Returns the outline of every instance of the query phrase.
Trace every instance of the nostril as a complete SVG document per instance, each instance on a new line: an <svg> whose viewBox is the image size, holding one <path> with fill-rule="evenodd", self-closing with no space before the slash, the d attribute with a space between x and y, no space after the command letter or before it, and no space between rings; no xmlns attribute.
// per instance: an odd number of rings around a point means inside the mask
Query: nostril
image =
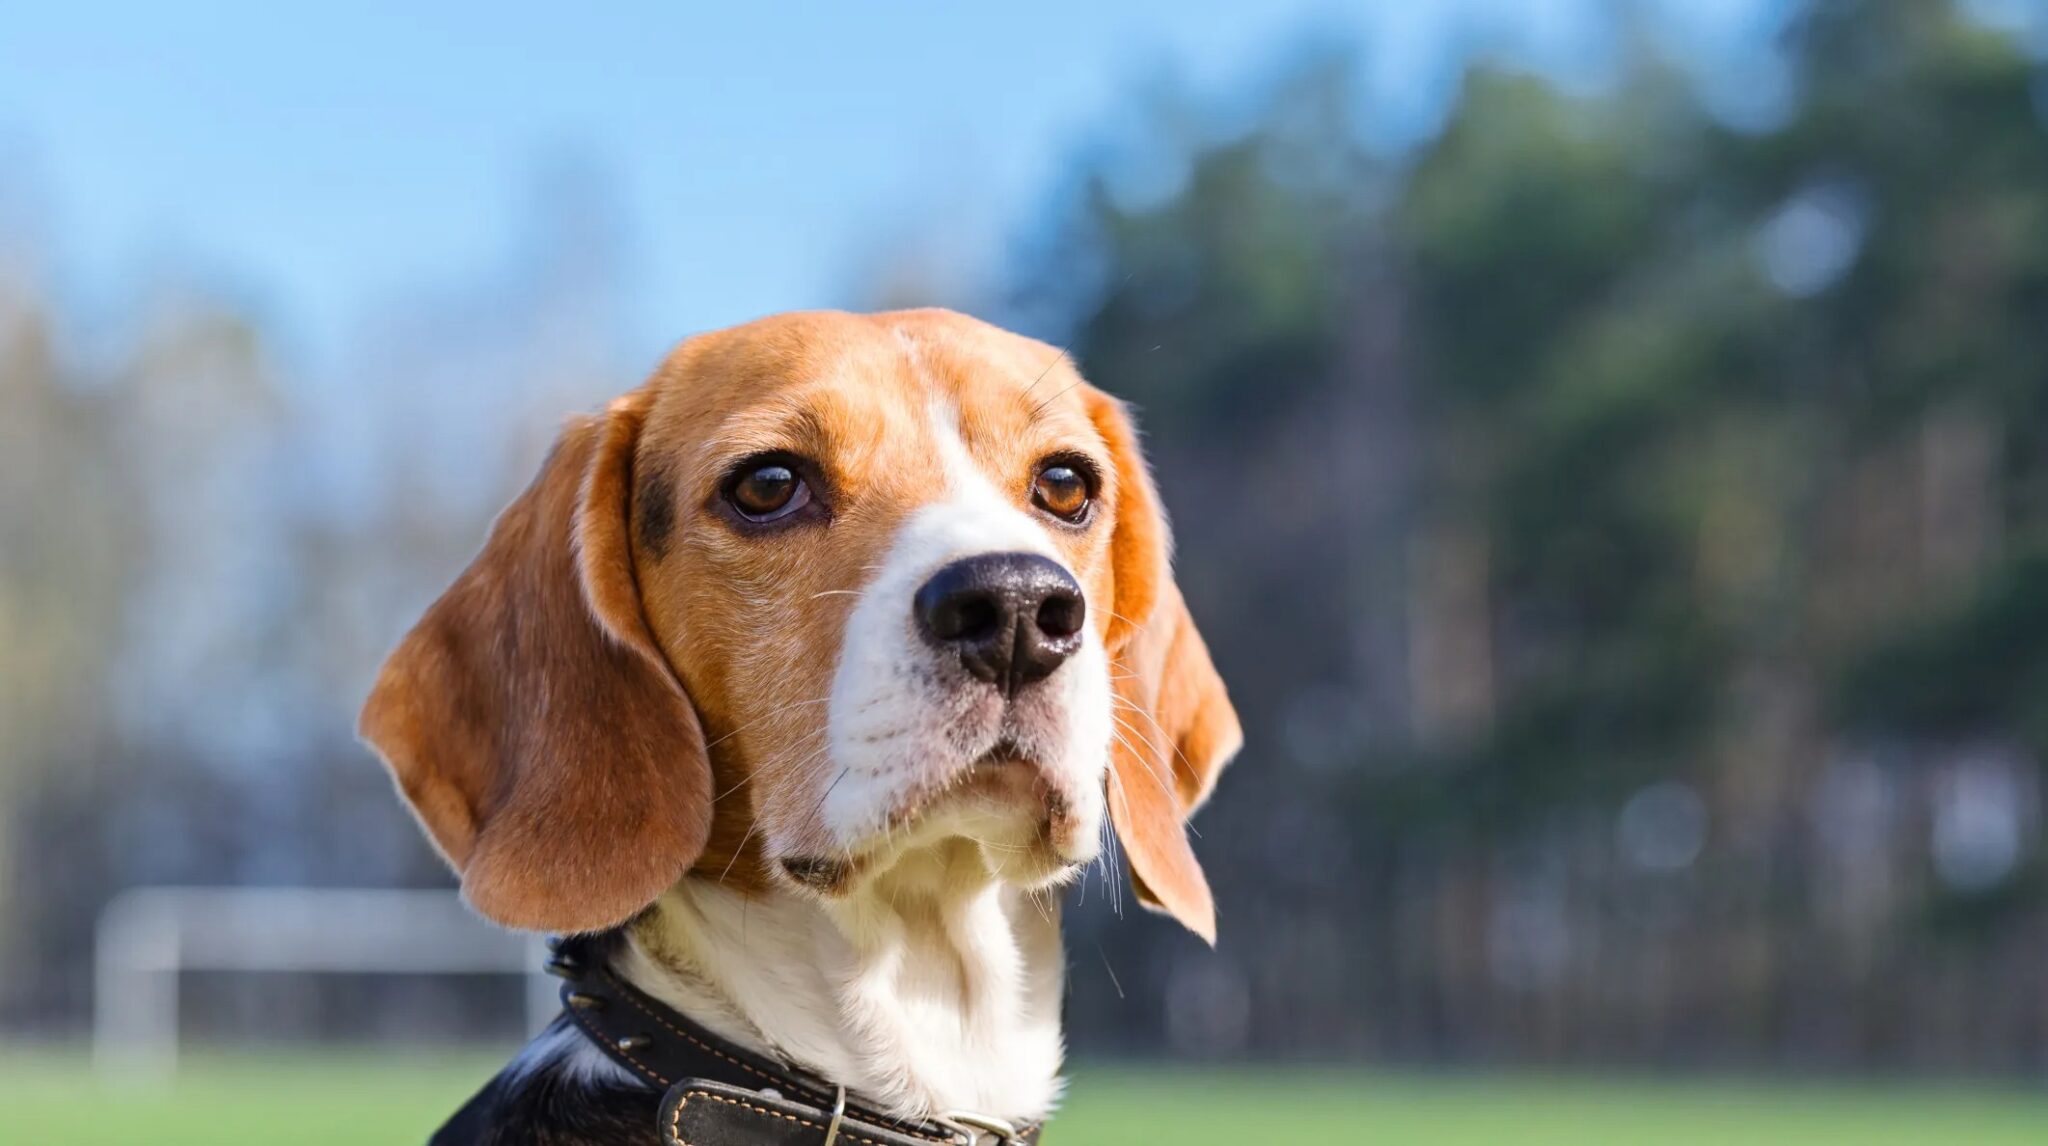
<svg viewBox="0 0 2048 1146"><path fill-rule="evenodd" d="M1036 622L1038 629L1047 636L1057 639L1072 636L1079 632L1085 620L1085 604L1080 596L1062 592L1057 592L1047 596L1037 609Z"/></svg>
<svg viewBox="0 0 2048 1146"><path fill-rule="evenodd" d="M989 594L975 594L956 599L947 626L948 631L941 634L942 638L956 640L963 639L970 640L992 636L1000 625L1000 611L997 601Z"/></svg>
<svg viewBox="0 0 2048 1146"><path fill-rule="evenodd" d="M989 639L1002 624L1002 603L990 589L975 583L956 568L948 567L921 588L915 597L915 610L921 624L931 638L945 643L970 642Z"/></svg>

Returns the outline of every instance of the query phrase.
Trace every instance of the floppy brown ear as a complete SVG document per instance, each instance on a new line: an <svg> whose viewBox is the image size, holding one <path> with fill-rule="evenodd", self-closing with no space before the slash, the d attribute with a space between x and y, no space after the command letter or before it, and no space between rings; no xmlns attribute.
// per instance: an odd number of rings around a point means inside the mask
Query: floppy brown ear
<svg viewBox="0 0 2048 1146"><path fill-rule="evenodd" d="M1170 533L1127 412L1120 402L1090 388L1086 392L1089 411L1114 458L1116 500L1111 552L1114 610L1105 638L1112 658L1118 729L1111 752L1108 808L1130 865L1133 887L1141 903L1169 914L1213 945L1216 936L1214 900L1187 838L1184 822L1206 799L1222 769L1241 746L1243 734L1222 682L1170 573Z"/></svg>
<svg viewBox="0 0 2048 1146"><path fill-rule="evenodd" d="M634 578L627 528L632 460L644 412L634 396L619 400L604 417L569 424L533 483L500 515L480 553L386 660L362 713L359 733L380 753L428 834L460 876L464 895L480 913L508 927L577 933L610 927L636 914L683 874L703 849L711 818L710 773L699 719L647 628Z"/></svg>

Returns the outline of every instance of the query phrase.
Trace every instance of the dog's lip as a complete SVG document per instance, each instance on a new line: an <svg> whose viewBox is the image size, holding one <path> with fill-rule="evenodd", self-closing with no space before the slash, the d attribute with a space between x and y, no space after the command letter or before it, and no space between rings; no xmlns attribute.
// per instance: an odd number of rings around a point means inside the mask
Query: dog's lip
<svg viewBox="0 0 2048 1146"><path fill-rule="evenodd" d="M906 793L898 805L887 817L890 832L910 827L955 801L978 799L1015 803L1021 808L1051 790L1041 765L1009 741L1003 741L943 778Z"/></svg>
<svg viewBox="0 0 2048 1146"><path fill-rule="evenodd" d="M1004 737L968 765L967 770L970 774L978 770L997 768L1012 764L1020 764L1035 768L1039 767L1039 762L1027 755L1011 737Z"/></svg>
<svg viewBox="0 0 2048 1146"><path fill-rule="evenodd" d="M779 863L786 874L795 881L818 891L829 892L838 889L853 871L853 862L824 856L796 854L781 857Z"/></svg>
<svg viewBox="0 0 2048 1146"><path fill-rule="evenodd" d="M913 833L928 820L964 802L979 802L983 807L1005 806L1024 816L1034 813L1041 837L1050 848L1073 812L1072 796L1056 782L1044 764L1007 735L944 777L901 794L881 829L831 856L805 850L775 857L775 864L794 882L827 895L845 891L902 833ZM1075 862L1059 847L1054 848L1069 863Z"/></svg>

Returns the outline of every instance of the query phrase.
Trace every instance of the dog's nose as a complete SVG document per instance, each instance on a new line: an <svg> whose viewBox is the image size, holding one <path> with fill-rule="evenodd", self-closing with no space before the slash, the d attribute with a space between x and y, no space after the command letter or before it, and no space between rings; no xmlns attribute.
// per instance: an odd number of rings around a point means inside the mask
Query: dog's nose
<svg viewBox="0 0 2048 1146"><path fill-rule="evenodd" d="M971 675L995 684L1011 697L1024 686L1045 678L1081 646L1085 607L1081 587L1060 563L1031 553L995 553L964 558L943 567L915 593L914 610L926 638L942 650L954 652Z"/></svg>

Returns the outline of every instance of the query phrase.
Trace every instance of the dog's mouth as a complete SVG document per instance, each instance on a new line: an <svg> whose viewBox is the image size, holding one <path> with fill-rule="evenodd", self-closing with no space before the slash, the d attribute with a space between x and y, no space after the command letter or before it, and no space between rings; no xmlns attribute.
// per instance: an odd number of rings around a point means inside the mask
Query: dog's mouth
<svg viewBox="0 0 2048 1146"><path fill-rule="evenodd" d="M986 817L1028 819L1037 812L1052 789L1045 768L1014 740L1006 737L948 775L905 792L887 816L883 836L915 832L932 821L948 815L972 811Z"/></svg>
<svg viewBox="0 0 2048 1146"><path fill-rule="evenodd" d="M910 853L956 840L978 845L993 867L1018 874L1023 883L1045 883L1093 857L1076 854L1095 837L1078 830L1071 800L1039 760L1012 738L1005 737L944 779L904 793L873 838L838 855L798 854L778 858L780 869L795 883L826 896L844 894L865 876L879 873Z"/></svg>
<svg viewBox="0 0 2048 1146"><path fill-rule="evenodd" d="M785 873L798 883L817 891L829 894L840 890L852 873L854 861L817 856L799 856L786 856L779 861Z"/></svg>
<svg viewBox="0 0 2048 1146"><path fill-rule="evenodd" d="M983 769L998 769L1010 765L1020 765L1034 768L1038 766L1011 737L1005 736L993 746L969 764L966 772L970 775Z"/></svg>

